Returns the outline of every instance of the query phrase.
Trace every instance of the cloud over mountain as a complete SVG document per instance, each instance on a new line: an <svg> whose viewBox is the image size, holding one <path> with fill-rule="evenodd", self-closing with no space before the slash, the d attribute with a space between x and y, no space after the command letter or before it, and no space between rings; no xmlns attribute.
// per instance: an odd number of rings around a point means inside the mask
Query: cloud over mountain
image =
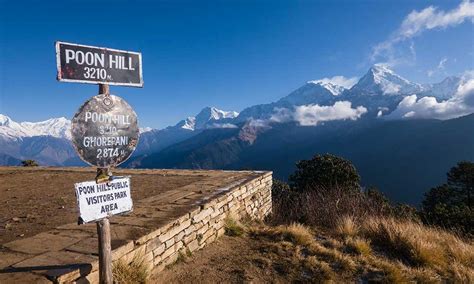
<svg viewBox="0 0 474 284"><path fill-rule="evenodd" d="M321 122L337 120L356 120L360 118L363 114L367 112L366 108L362 106L359 106L355 108L352 108L352 103L348 101L338 101L332 106L323 106L315 105L299 106L295 108L294 118L300 125L305 126L314 126Z"/></svg>
<svg viewBox="0 0 474 284"><path fill-rule="evenodd" d="M367 112L367 108L360 106L352 109L352 103L348 101L336 101L333 105L325 106L321 106L317 104L297 106L292 110L285 108L276 108L274 113L270 119L271 122L285 122L294 121L303 126L315 126L322 122L338 120L357 120L364 114Z"/></svg>
<svg viewBox="0 0 474 284"><path fill-rule="evenodd" d="M439 101L434 97L429 96L420 98L416 95L408 96L402 99L395 110L386 117L391 119L410 118L433 118L442 120L460 117L474 112L474 76L473 72L467 72L463 77L454 96L446 100Z"/></svg>

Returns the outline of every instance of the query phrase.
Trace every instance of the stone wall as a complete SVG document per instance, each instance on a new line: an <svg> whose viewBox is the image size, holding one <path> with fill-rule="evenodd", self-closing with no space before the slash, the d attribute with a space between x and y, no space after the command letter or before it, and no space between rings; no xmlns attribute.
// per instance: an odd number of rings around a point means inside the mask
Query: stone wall
<svg viewBox="0 0 474 284"><path fill-rule="evenodd" d="M225 221L228 216L237 220L241 218L263 219L272 211L271 193L272 179L272 172L263 172L258 177L235 184L220 190L206 200L201 201L193 210L145 235L113 251L113 261L131 262L134 256L142 256L150 268L160 271L177 260L180 253L194 252L213 242L225 233ZM98 283L98 274L97 265L93 265L93 269L90 274L76 279L77 283Z"/></svg>

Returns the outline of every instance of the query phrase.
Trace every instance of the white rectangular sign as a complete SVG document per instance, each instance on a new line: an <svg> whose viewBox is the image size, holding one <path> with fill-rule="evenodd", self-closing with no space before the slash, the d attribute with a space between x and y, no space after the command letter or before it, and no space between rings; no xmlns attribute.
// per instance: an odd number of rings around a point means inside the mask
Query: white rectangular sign
<svg viewBox="0 0 474 284"><path fill-rule="evenodd" d="M86 223L99 220L108 216L128 212L133 210L133 204L130 192L130 177L118 177L107 183L98 184L94 181L88 181L75 184L76 196L81 218L84 223Z"/></svg>

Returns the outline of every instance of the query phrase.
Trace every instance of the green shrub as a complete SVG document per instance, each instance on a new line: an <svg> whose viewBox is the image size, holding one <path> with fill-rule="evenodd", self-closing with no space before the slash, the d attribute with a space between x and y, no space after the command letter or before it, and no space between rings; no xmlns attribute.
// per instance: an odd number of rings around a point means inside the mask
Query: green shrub
<svg viewBox="0 0 474 284"><path fill-rule="evenodd" d="M474 163L468 162L460 162L447 173L448 180L446 184L433 188L425 194L425 198L422 204L422 217L424 222L430 224L457 231L466 235L474 236L474 230Z"/></svg>
<svg viewBox="0 0 474 284"><path fill-rule="evenodd" d="M299 161L296 165L296 171L289 178L292 187L300 191L304 191L314 189L331 190L334 188L343 188L347 190L360 190L360 177L355 167L350 161L334 155L328 154L316 155L312 159Z"/></svg>
<svg viewBox="0 0 474 284"><path fill-rule="evenodd" d="M23 160L21 163L23 167L35 167L40 165L34 160L31 160L29 159L27 160Z"/></svg>

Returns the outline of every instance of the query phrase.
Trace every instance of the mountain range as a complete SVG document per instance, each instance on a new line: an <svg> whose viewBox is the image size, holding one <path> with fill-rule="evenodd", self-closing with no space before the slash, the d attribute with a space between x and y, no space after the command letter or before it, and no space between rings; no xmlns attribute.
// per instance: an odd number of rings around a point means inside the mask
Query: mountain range
<svg viewBox="0 0 474 284"><path fill-rule="evenodd" d="M186 118L175 125L162 129L143 128L137 150L124 166L141 168L264 169L273 170L276 177L284 180L292 172L296 161L310 158L313 154L330 152L350 159L358 169L366 186L376 186L396 200L413 203L419 202L424 191L444 181L446 172L460 160L474 160L474 131L474 81L472 72L467 72L461 76L451 76L436 84L421 84L412 82L398 75L385 65L378 64L373 66L358 80L348 80L341 76L309 81L288 95L272 103L250 106L239 113L234 111L224 111L208 106L195 116ZM69 135L70 121L64 118L52 119L36 123L26 122L18 123L0 114L0 164L17 165L21 159L34 159L45 165L83 165L72 149Z"/></svg>

